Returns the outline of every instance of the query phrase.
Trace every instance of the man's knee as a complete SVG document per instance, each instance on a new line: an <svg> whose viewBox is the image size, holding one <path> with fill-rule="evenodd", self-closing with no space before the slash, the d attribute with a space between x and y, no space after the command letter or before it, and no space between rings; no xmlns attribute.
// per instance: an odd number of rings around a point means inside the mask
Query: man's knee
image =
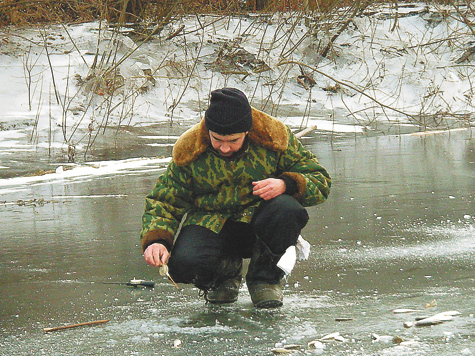
<svg viewBox="0 0 475 356"><path fill-rule="evenodd" d="M295 222L301 229L305 226L309 218L307 210L293 197L289 195L281 195L273 199L265 202L264 202L257 214L256 223L263 223L267 224L270 221L277 223Z"/></svg>
<svg viewBox="0 0 475 356"><path fill-rule="evenodd" d="M171 275L177 282L186 283L195 283L196 280L206 279L211 278L217 265L220 261L219 257L202 251L204 253L199 253L199 251L189 251L186 253L178 253L174 254L172 250L172 252L168 263Z"/></svg>
<svg viewBox="0 0 475 356"><path fill-rule="evenodd" d="M281 195L277 201L278 207L279 207L279 211L282 216L290 218L294 218L301 222L303 225L302 227L307 223L309 218L307 210L293 197L288 195Z"/></svg>
<svg viewBox="0 0 475 356"><path fill-rule="evenodd" d="M219 262L221 254L221 246L216 234L209 230L200 226L191 225L183 228L175 243L168 262L170 274L177 282L184 283L193 283L198 278L205 277L211 275Z"/></svg>

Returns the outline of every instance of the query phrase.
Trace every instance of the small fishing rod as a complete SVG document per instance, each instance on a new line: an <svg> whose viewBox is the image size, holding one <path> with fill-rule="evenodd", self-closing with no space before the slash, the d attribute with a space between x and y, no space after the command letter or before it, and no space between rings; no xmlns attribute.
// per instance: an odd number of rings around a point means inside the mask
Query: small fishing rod
<svg viewBox="0 0 475 356"><path fill-rule="evenodd" d="M153 281L148 281L134 278L134 279L131 280L127 282L102 282L102 284L114 284L131 286L136 287L140 286L153 288L155 286L155 282Z"/></svg>

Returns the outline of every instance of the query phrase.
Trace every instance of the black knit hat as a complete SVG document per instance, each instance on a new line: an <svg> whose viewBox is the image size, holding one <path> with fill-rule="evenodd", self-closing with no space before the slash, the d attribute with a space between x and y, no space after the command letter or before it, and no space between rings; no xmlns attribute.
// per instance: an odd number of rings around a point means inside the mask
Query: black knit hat
<svg viewBox="0 0 475 356"><path fill-rule="evenodd" d="M218 89L211 92L210 104L205 113L205 124L208 129L221 135L227 135L249 131L252 125L252 112L251 107L245 94L239 90L234 88L225 88L221 89Z"/></svg>

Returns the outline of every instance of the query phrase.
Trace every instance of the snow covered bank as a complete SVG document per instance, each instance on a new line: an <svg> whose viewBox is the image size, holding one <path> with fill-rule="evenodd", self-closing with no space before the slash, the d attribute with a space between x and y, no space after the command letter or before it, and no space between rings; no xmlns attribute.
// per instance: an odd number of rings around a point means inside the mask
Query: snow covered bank
<svg viewBox="0 0 475 356"><path fill-rule="evenodd" d="M109 131L115 132L126 126L138 127L165 122L186 127L197 122L206 108L209 92L217 87L234 86L246 92L254 106L268 112L295 128L317 124L317 130L361 134L384 129L396 133L410 125L413 131L471 126L474 122L474 46L472 31L452 7L431 7L416 3L395 8L381 7L368 9L365 13L354 18L332 44L330 54L323 59L319 53L341 26L345 16L331 24L318 22L317 14L289 13L264 16L253 15L236 17L193 16L175 19L161 35L144 43L134 42L127 34L127 29L120 31L105 28L104 24L96 23L35 29L4 29L1 34L0 78L5 85L0 88L0 98L3 109L0 126L7 133L0 135L0 166L10 167L7 159L15 156L15 150L30 149L39 145L57 150L64 161L73 150L76 158L95 145L97 138ZM461 7L462 13L474 20L469 11Z"/></svg>

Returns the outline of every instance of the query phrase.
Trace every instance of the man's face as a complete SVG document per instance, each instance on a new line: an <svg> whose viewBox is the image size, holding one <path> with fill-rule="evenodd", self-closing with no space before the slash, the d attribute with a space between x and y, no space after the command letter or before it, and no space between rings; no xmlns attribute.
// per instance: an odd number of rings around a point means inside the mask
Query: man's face
<svg viewBox="0 0 475 356"><path fill-rule="evenodd" d="M240 150L243 145L247 132L238 133L234 134L226 135L221 135L216 133L212 131L209 131L211 143L214 149L221 155L225 157L231 157L235 153Z"/></svg>

